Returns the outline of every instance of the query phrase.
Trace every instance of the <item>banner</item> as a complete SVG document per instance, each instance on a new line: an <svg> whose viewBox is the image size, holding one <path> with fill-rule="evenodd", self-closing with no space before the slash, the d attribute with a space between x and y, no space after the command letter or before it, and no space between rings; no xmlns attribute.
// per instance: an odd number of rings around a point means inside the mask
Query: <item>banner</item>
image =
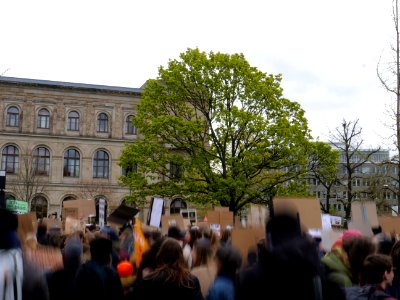
<svg viewBox="0 0 400 300"><path fill-rule="evenodd" d="M6 201L6 209L16 214L23 214L28 213L28 202L24 201L16 200L10 200L10 199Z"/></svg>

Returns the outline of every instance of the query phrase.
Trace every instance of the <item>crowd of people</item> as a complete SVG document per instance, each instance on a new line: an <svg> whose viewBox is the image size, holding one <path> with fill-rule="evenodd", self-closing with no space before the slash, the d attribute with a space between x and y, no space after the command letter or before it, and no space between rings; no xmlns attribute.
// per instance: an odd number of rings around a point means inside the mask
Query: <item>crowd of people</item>
<svg viewBox="0 0 400 300"><path fill-rule="evenodd" d="M264 238L244 257L240 251L232 245L231 228L223 229L220 235L210 229L193 226L186 228L170 226L166 235L157 230L148 230L136 227L136 223L129 222L117 230L108 226L101 227L89 226L84 230L65 235L57 228L47 228L46 224L39 222L36 233L22 238L17 234L18 218L6 209L0 209L0 299L70 299L114 299L118 300L165 299L245 300L262 298L269 299L336 299L400 299L400 242L393 237L387 237L377 229L374 235L366 236L356 229L346 230L327 252L321 246L321 239L310 235L303 230L297 216L286 214L275 215L267 221Z"/></svg>

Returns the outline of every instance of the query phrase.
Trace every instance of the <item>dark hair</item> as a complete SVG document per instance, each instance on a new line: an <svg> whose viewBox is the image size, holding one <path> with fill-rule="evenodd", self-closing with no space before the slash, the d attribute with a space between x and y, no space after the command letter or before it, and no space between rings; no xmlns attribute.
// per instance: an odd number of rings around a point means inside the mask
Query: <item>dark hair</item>
<svg viewBox="0 0 400 300"><path fill-rule="evenodd" d="M271 248L290 241L294 238L302 236L300 223L297 217L290 214L280 213L281 214L276 214L268 221L266 225L267 241L267 247Z"/></svg>
<svg viewBox="0 0 400 300"><path fill-rule="evenodd" d="M242 258L240 252L235 248L231 246L227 245L223 246L220 246L216 252L215 256L216 258L219 262L219 267L218 274L220 275L224 275L230 278L235 278L237 270L240 268L242 262Z"/></svg>
<svg viewBox="0 0 400 300"><path fill-rule="evenodd" d="M176 284L176 286L192 287L196 286L184 259L182 249L179 243L175 239L166 237L163 242L158 252L156 257L157 267L155 271L148 278L155 278L160 281L172 283Z"/></svg>
<svg viewBox="0 0 400 300"><path fill-rule="evenodd" d="M393 282L398 283L400 282L400 273L399 275L400 269L400 241L397 241L393 246L391 250L390 255L391 256L394 269L394 277Z"/></svg>
<svg viewBox="0 0 400 300"><path fill-rule="evenodd" d="M209 261L209 260L212 256L213 252L211 246L211 242L209 239L205 238L200 238L195 241L193 249L194 249L195 253L195 259L193 263L193 267L196 267L202 265L206 265Z"/></svg>
<svg viewBox="0 0 400 300"><path fill-rule="evenodd" d="M390 272L392 269L392 260L390 256L382 254L373 254L366 257L363 264L362 279L362 284L378 284L383 281L385 272Z"/></svg>
<svg viewBox="0 0 400 300"><path fill-rule="evenodd" d="M90 251L92 260L93 260L103 265L109 264L111 260L112 246L112 241L104 237L99 236L93 239L90 243Z"/></svg>
<svg viewBox="0 0 400 300"><path fill-rule="evenodd" d="M360 276L362 272L363 266L364 261L366 257L372 254L375 254L377 250L377 245L373 242L372 238L364 236L356 237L348 240L343 240L343 248L347 254L349 259L350 267L352 273L353 283L358 284L360 280Z"/></svg>

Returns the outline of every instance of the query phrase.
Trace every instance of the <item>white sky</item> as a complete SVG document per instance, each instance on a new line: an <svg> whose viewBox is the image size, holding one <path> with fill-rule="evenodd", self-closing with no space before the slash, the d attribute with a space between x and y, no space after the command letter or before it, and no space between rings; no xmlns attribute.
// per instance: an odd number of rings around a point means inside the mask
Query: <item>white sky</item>
<svg viewBox="0 0 400 300"><path fill-rule="evenodd" d="M392 1L388 0L206 0L199 1L183 0L117 0L113 1L93 0L26 0L0 0L0 71L4 76L116 86L139 87L148 79L157 77L159 65L166 65L169 59L174 59L189 48L198 48L205 52L242 53L251 65L266 73L282 74L284 94L290 100L299 102L305 111L313 136L325 141L330 132L341 124L343 119L350 120L359 119L359 124L363 128L364 146L389 148L388 138L392 132L384 126L384 122L392 122L387 115L387 105L395 99L382 88L376 75L376 67L380 56L390 54L390 46L393 42Z"/></svg>

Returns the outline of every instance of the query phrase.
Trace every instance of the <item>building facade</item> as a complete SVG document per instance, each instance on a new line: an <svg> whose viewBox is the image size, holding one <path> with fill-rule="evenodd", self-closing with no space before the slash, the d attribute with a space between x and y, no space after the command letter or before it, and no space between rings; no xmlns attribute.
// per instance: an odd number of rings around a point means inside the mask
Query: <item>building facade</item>
<svg viewBox="0 0 400 300"><path fill-rule="evenodd" d="M131 122L141 95L142 89L48 81L6 77L0 77L0 144L1 170L6 172L6 199L27 200L31 211L36 211L38 218L56 213L60 215L64 202L73 199L105 199L108 212L118 206L129 193L129 188L119 185L119 177L123 171L118 164L120 153L126 142L137 139L137 131Z"/></svg>
<svg viewBox="0 0 400 300"><path fill-rule="evenodd" d="M380 150L370 156L369 160L361 166L355 169L352 180L352 191L354 195L354 200L367 201L376 201L378 205L382 204L379 208L384 212L391 213L391 206L397 205L397 196L395 192L387 187L390 185L395 186L392 179L397 173L397 169L395 166L386 164L390 159L390 154L389 150ZM337 177L339 181L332 188L330 192L330 206L338 215L344 215L344 207L341 200L346 202L347 198L347 171L345 166L346 162L346 158L345 153L340 153L338 167ZM310 190L313 195L320 200L323 205L326 205L326 188L315 178L311 178L309 182ZM360 149L357 154L353 155L352 159L352 163L356 163L364 159L367 155L376 150Z"/></svg>

